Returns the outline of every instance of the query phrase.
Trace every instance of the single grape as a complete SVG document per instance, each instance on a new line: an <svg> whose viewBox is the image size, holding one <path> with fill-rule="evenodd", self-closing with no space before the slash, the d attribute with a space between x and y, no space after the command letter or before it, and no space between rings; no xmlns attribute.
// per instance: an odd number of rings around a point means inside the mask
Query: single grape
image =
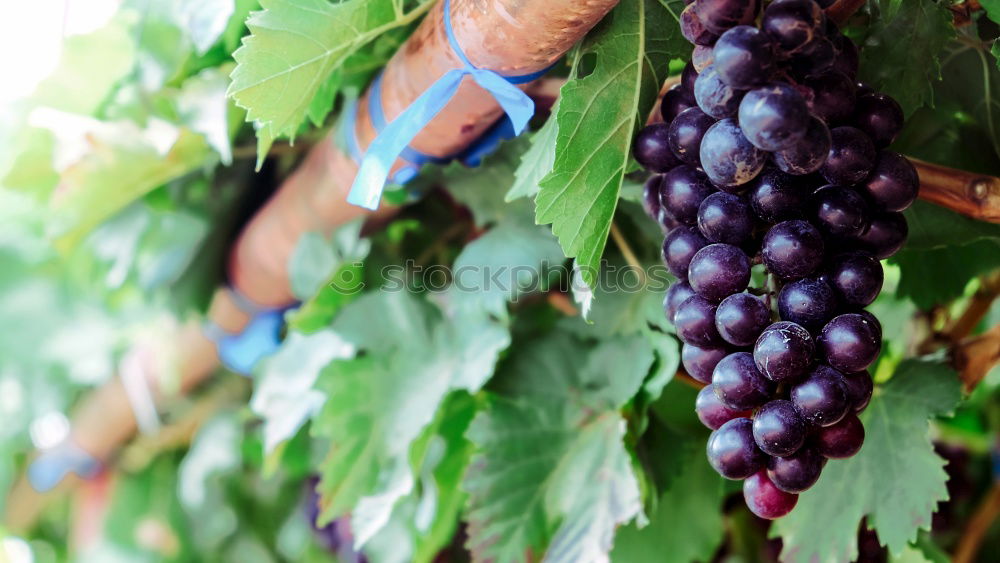
<svg viewBox="0 0 1000 563"><path fill-rule="evenodd" d="M694 291L686 281L679 280L671 284L665 295L663 303L664 310L666 317L669 322L674 323L674 317L680 305L688 298L695 295Z"/></svg>
<svg viewBox="0 0 1000 563"><path fill-rule="evenodd" d="M798 500L798 495L783 491L776 487L768 477L766 471L760 471L745 480L743 484L743 493L745 502L749 510L758 517L769 520L773 520L785 516L793 510Z"/></svg>
<svg viewBox="0 0 1000 563"><path fill-rule="evenodd" d="M812 363L815 350L815 344L808 330L797 324L787 321L779 321L767 327L758 337L753 350L753 359L758 369L771 381L780 382L793 380L806 373Z"/></svg>
<svg viewBox="0 0 1000 563"><path fill-rule="evenodd" d="M782 151L775 152L773 156L776 166L783 172L794 175L802 175L814 173L824 164L829 153L832 143L831 132L823 121L815 117L810 117L809 123L803 137L790 148Z"/></svg>
<svg viewBox="0 0 1000 563"><path fill-rule="evenodd" d="M872 87L867 84L859 81L856 85L857 87L857 98L860 100L861 97L876 93Z"/></svg>
<svg viewBox="0 0 1000 563"><path fill-rule="evenodd" d="M816 426L828 426L841 420L850 411L850 405L842 374L828 366L819 365L804 380L792 387L790 394L791 401L803 419Z"/></svg>
<svg viewBox="0 0 1000 563"><path fill-rule="evenodd" d="M881 342L883 334L881 325L877 318L871 312L864 309L859 309L852 312L861 316L866 320L873 331L877 341Z"/></svg>
<svg viewBox="0 0 1000 563"><path fill-rule="evenodd" d="M760 7L760 0L699 0L694 3L698 15L706 27L711 31L718 34L722 34L729 29L741 24L750 24L755 20Z"/></svg>
<svg viewBox="0 0 1000 563"><path fill-rule="evenodd" d="M771 322L770 310L762 300L752 295L745 293L736 293L722 300L716 312L715 320L717 329L721 337L727 342L736 346L751 346L760 334Z"/></svg>
<svg viewBox="0 0 1000 563"><path fill-rule="evenodd" d="M747 418L736 418L725 423L718 429L712 432L707 443L707 456L710 464L719 474L728 479L735 480L746 478L760 470L765 465L766 457L755 444L752 434L752 422Z"/></svg>
<svg viewBox="0 0 1000 563"><path fill-rule="evenodd" d="M835 185L827 185L816 190L810 198L813 215L814 223L821 230L827 234L836 237L857 237L869 227L871 214L869 206L865 199L853 189Z"/></svg>
<svg viewBox="0 0 1000 563"><path fill-rule="evenodd" d="M780 318L800 325L812 333L818 331L835 315L837 308L837 300L833 291L825 281L815 278L804 278L784 285L779 293L777 301Z"/></svg>
<svg viewBox="0 0 1000 563"><path fill-rule="evenodd" d="M737 247L727 244L716 243L708 245L697 251L691 260L688 270L688 280L695 292L707 299L717 302L729 295L743 291L748 286L750 279L750 262L745 253Z"/></svg>
<svg viewBox="0 0 1000 563"><path fill-rule="evenodd" d="M823 260L824 246L820 232L807 222L798 220L780 222L770 229L764 237L762 255L763 262L770 272L784 279L795 279L807 276L817 269Z"/></svg>
<svg viewBox="0 0 1000 563"><path fill-rule="evenodd" d="M747 410L760 406L769 400L774 391L774 384L770 381L758 370L750 353L746 352L735 352L722 359L715 367L712 378L712 385L721 402L734 410Z"/></svg>
<svg viewBox="0 0 1000 563"><path fill-rule="evenodd" d="M724 344L715 327L714 319L716 304L698 295L694 295L680 304L674 316L674 323L677 334L682 342L689 343L704 347L710 347L719 346Z"/></svg>
<svg viewBox="0 0 1000 563"><path fill-rule="evenodd" d="M870 375L867 370L844 375L843 383L847 394L848 403L853 411L860 412L864 410L870 401L873 391L873 383L871 375Z"/></svg>
<svg viewBox="0 0 1000 563"><path fill-rule="evenodd" d="M700 166L699 154L701 142L708 129L717 121L699 108L692 107L680 113L669 126L669 132L666 138L673 153L679 159L685 163L694 166Z"/></svg>
<svg viewBox="0 0 1000 563"><path fill-rule="evenodd" d="M651 175L644 184L643 193L643 200L642 202L644 210L649 217L656 219L661 209L660 198L660 194L662 181L662 177L658 175Z"/></svg>
<svg viewBox="0 0 1000 563"><path fill-rule="evenodd" d="M904 122L904 117L902 109L894 99L887 95L873 92L865 95L859 94L853 117L853 124L871 138L876 147L882 148L889 146L896 138L902 129Z"/></svg>
<svg viewBox="0 0 1000 563"><path fill-rule="evenodd" d="M681 81L680 83L683 91L689 101L695 101L694 94L694 84L699 74L690 60L685 65L681 73Z"/></svg>
<svg viewBox="0 0 1000 563"><path fill-rule="evenodd" d="M864 316L854 313L847 313L833 318L823 329L818 338L820 356L832 367L843 373L862 371L869 367L877 358L881 348L880 331Z"/></svg>
<svg viewBox="0 0 1000 563"><path fill-rule="evenodd" d="M831 130L831 147L826 160L819 170L827 181L834 184L851 185L860 182L870 173L874 166L877 155L871 140L867 135L857 128L842 125Z"/></svg>
<svg viewBox="0 0 1000 563"><path fill-rule="evenodd" d="M710 243L693 227L682 226L674 229L666 236L662 248L662 257L670 272L679 279L686 279L688 268L693 257L697 251Z"/></svg>
<svg viewBox="0 0 1000 563"><path fill-rule="evenodd" d="M707 427L715 431L728 421L738 418L746 417L750 414L746 411L739 411L731 409L724 405L717 397L712 386L708 385L700 390L697 396L695 404L695 411L700 421Z"/></svg>
<svg viewBox="0 0 1000 563"><path fill-rule="evenodd" d="M853 80L857 77L859 65L859 52L857 47L851 39L841 34L839 34L831 38L837 53L833 63L833 68Z"/></svg>
<svg viewBox="0 0 1000 563"><path fill-rule="evenodd" d="M728 85L722 81L713 63L703 70L699 75L695 83L694 92L698 107L705 113L717 120L736 115L740 102L745 94L745 90L738 90Z"/></svg>
<svg viewBox="0 0 1000 563"><path fill-rule="evenodd" d="M669 126L663 123L654 123L643 128L636 138L633 151L636 160L647 170L651 172L666 172L682 163L672 152L668 140Z"/></svg>
<svg viewBox="0 0 1000 563"><path fill-rule="evenodd" d="M728 118L717 122L708 129L701 141L700 150L700 160L705 173L714 184L726 187L738 186L749 182L763 169L767 159L767 153L757 148L745 137L736 120Z"/></svg>
<svg viewBox="0 0 1000 563"><path fill-rule="evenodd" d="M884 278L882 266L870 253L860 252L845 253L838 255L831 260L824 277L843 304L852 306L863 307L873 302L880 292Z"/></svg>
<svg viewBox="0 0 1000 563"><path fill-rule="evenodd" d="M661 230L666 233L681 225L671 213L661 207L656 218L661 227Z"/></svg>
<svg viewBox="0 0 1000 563"><path fill-rule="evenodd" d="M908 235L908 227L905 217L900 213L881 213L873 216L868 230L857 238L860 248L872 253L877 259L885 259L895 254L904 244Z"/></svg>
<svg viewBox="0 0 1000 563"><path fill-rule="evenodd" d="M747 139L758 148L768 151L779 151L791 148L804 136L809 125L810 117L806 101L794 87L781 83L772 83L766 86L753 89L746 94L740 104L738 114L739 123Z"/></svg>
<svg viewBox="0 0 1000 563"><path fill-rule="evenodd" d="M883 149L879 154L874 169L862 185L862 189L879 208L892 212L900 212L908 208L917 198L919 187L919 180L917 172L912 163L904 155Z"/></svg>
<svg viewBox="0 0 1000 563"><path fill-rule="evenodd" d="M761 28L773 41L777 49L784 53L790 54L795 52L808 43L816 36L822 32L825 19L822 9L812 0L786 0L779 2L772 2L764 11L761 21Z"/></svg>
<svg viewBox="0 0 1000 563"><path fill-rule="evenodd" d="M781 457L795 453L805 442L807 429L805 421L796 410L795 406L788 400L772 400L761 407L753 417L753 431L755 440L759 448L768 455Z"/></svg>
<svg viewBox="0 0 1000 563"><path fill-rule="evenodd" d="M715 367L729 352L724 346L706 347L697 346L686 342L682 347L681 353L682 363L686 372L693 378L701 383L710 384L712 380L712 374Z"/></svg>
<svg viewBox="0 0 1000 563"><path fill-rule="evenodd" d="M833 425L821 428L816 433L813 440L816 451L825 457L831 459L843 459L851 457L860 451L864 441L865 434L863 425L855 414L850 413L839 422Z"/></svg>
<svg viewBox="0 0 1000 563"><path fill-rule="evenodd" d="M801 493L813 486L819 479L826 459L809 447L803 447L789 457L773 457L768 460L768 477L777 488L788 493Z"/></svg>
<svg viewBox="0 0 1000 563"><path fill-rule="evenodd" d="M741 25L728 30L720 36L714 47L713 64L722 82L736 89L745 90L758 85L767 80L773 63L772 45L769 38L755 27L748 25Z"/></svg>
<svg viewBox="0 0 1000 563"><path fill-rule="evenodd" d="M829 123L839 123L850 118L854 109L856 86L852 79L838 70L832 69L820 74L811 76L806 78L803 83L813 94L809 108L813 114Z"/></svg>
<svg viewBox="0 0 1000 563"><path fill-rule="evenodd" d="M695 101L688 100L680 84L674 84L662 97L660 109L661 115L663 122L669 125L681 112L696 105Z"/></svg>
<svg viewBox="0 0 1000 563"><path fill-rule="evenodd" d="M711 47L698 45L693 49L691 61L698 72L703 73L706 68L714 62L714 49Z"/></svg>
<svg viewBox="0 0 1000 563"><path fill-rule="evenodd" d="M817 36L801 47L786 63L786 67L793 75L802 77L823 72L832 67L836 58L837 52L832 41L825 37Z"/></svg>
<svg viewBox="0 0 1000 563"><path fill-rule="evenodd" d="M699 206L706 197L716 191L706 176L691 166L681 165L664 174L661 184L661 206L670 213L680 222L687 225L695 225L697 221L697 214Z"/></svg>
<svg viewBox="0 0 1000 563"><path fill-rule="evenodd" d="M705 198L699 208L697 222L700 231L708 241L725 243L738 246L750 239L754 228L754 220L751 208L745 198L725 192L717 192Z"/></svg>
<svg viewBox="0 0 1000 563"><path fill-rule="evenodd" d="M751 208L758 218L764 222L771 224L790 219L801 218L807 201L808 192L804 184L796 177L776 169L766 169L750 184L749 195Z"/></svg>
<svg viewBox="0 0 1000 563"><path fill-rule="evenodd" d="M680 27L682 36L691 43L698 46L710 46L714 44L718 38L718 34L709 31L698 15L694 4L689 4L681 13L679 17Z"/></svg>

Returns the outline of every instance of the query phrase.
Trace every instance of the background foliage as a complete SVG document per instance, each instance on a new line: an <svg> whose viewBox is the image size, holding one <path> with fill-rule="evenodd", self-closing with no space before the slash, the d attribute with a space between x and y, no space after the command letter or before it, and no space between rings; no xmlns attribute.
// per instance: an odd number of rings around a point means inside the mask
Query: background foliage
<svg viewBox="0 0 1000 563"><path fill-rule="evenodd" d="M568 57L560 101L527 137L507 143L478 170L454 166L426 169L416 184L421 197L385 227L360 240L360 223L302 237L287 267L302 308L292 313L281 350L260 365L252 383L225 373L192 397L176 397L162 415L167 428L198 427L190 441L141 436L123 451L107 477L95 539L72 555L83 560L353 560L355 547L374 561L486 560L615 561L769 560L838 561L866 556L933 562L953 547L976 501L991 484L989 453L1000 424L1000 373L995 372L967 397L934 338L1000 265L1000 229L921 202L908 211L911 241L887 266L887 283L875 306L888 338L875 373L879 387L865 416L869 439L857 458L832 464L791 515L768 528L731 499L735 488L709 471L702 450L706 433L692 414L694 391L675 378L680 347L661 311L662 290L619 291L598 276L601 259L620 266L632 253L642 266L658 264L661 233L642 213L630 141L652 108L661 81L681 68L689 52L677 29L681 0L623 0ZM140 339L168 347L177 324L203 313L211 290L221 282L227 248L247 217L298 163L308 146L324 141L346 100L356 98L432 5L418 0L232 0L152 2L125 0L101 27L65 37L60 62L28 98L11 103L0 116L0 310L9 328L0 338L0 486L11 486L33 448L65 426L65 415L84 393L110 379L124 351ZM862 78L901 101L910 121L896 149L916 158L1000 176L999 3L985 0L970 25L956 27L945 0L870 0L846 28L863 49ZM556 267L548 277L511 288L472 292L412 282L407 293L381 293L381 268L409 261L423 265ZM64 560L81 519L65 501L46 510L39 525L26 537L37 561ZM1000 553L1000 528L992 527L981 553ZM1000 323L996 305L975 332ZM362 293L336 284L342 278L365 282ZM627 241L606 247L613 228Z"/></svg>

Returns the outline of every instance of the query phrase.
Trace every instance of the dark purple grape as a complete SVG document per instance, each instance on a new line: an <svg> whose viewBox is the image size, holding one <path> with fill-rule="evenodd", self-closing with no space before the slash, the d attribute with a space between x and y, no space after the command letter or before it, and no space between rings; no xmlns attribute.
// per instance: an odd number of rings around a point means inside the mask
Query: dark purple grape
<svg viewBox="0 0 1000 563"><path fill-rule="evenodd" d="M860 101L860 97L875 93L875 91L872 87L867 84L859 81L856 85L857 89L857 97Z"/></svg>
<svg viewBox="0 0 1000 563"><path fill-rule="evenodd" d="M705 134L700 145L700 158L703 169L713 183L720 186L731 187L742 185L752 180L763 168L767 159L767 153L757 148L745 137L736 120L729 118L716 122Z"/></svg>
<svg viewBox="0 0 1000 563"><path fill-rule="evenodd" d="M872 93L858 96L853 118L853 124L871 138L872 142L879 148L887 147L894 141L902 129L904 122L904 117L902 109L894 99L886 94Z"/></svg>
<svg viewBox="0 0 1000 563"><path fill-rule="evenodd" d="M768 477L777 488L788 493L801 493L813 486L818 480L824 465L825 459L809 447L802 447L795 454L785 457L773 457L768 460Z"/></svg>
<svg viewBox="0 0 1000 563"><path fill-rule="evenodd" d="M827 185L816 190L811 197L811 205L815 225L824 232L835 237L857 237L869 227L871 214L869 205L861 195L853 189L835 185Z"/></svg>
<svg viewBox="0 0 1000 563"><path fill-rule="evenodd" d="M754 346L753 359L758 369L770 380L776 382L790 381L799 377L806 373L813 361L815 346L812 336L804 327L789 321L779 321L766 328L758 338Z"/></svg>
<svg viewBox="0 0 1000 563"><path fill-rule="evenodd" d="M776 487L769 478L766 471L760 471L744 480L743 493L745 502L748 508L752 513L761 518L771 520L785 516L793 510L798 500L798 495L783 491Z"/></svg>
<svg viewBox="0 0 1000 563"><path fill-rule="evenodd" d="M821 358L832 367L843 373L862 371L868 368L877 358L881 348L880 331L864 316L854 313L847 313L833 318L822 330L817 340Z"/></svg>
<svg viewBox="0 0 1000 563"><path fill-rule="evenodd" d="M706 176L691 166L681 165L664 174L661 184L661 206L680 222L687 225L695 225L697 221L697 214L700 204L707 196L716 191Z"/></svg>
<svg viewBox="0 0 1000 563"><path fill-rule="evenodd" d="M658 175L651 175L644 184L643 193L643 199L642 203L645 211L648 216L655 219L658 218L661 209L660 196L662 178Z"/></svg>
<svg viewBox="0 0 1000 563"><path fill-rule="evenodd" d="M832 259L824 277L842 303L851 306L863 307L873 302L880 292L884 279L884 274L881 264L871 255L865 252L842 253Z"/></svg>
<svg viewBox="0 0 1000 563"><path fill-rule="evenodd" d="M760 7L760 0L700 0L694 3L698 15L705 26L714 33L721 34L737 25L750 24L755 20Z"/></svg>
<svg viewBox="0 0 1000 563"><path fill-rule="evenodd" d="M766 223L772 224L785 220L803 217L807 199L809 193L802 181L796 177L772 168L764 171L752 182L749 192L750 204L752 209L759 219Z"/></svg>
<svg viewBox="0 0 1000 563"><path fill-rule="evenodd" d="M716 312L715 320L717 329L721 337L727 342L736 346L751 346L760 334L771 322L770 310L762 300L752 295L745 293L737 293L723 299Z"/></svg>
<svg viewBox="0 0 1000 563"><path fill-rule="evenodd" d="M724 346L710 347L703 347L685 343L682 347L681 353L682 363L686 372L693 378L701 383L710 384L712 380L712 374L715 367L729 352Z"/></svg>
<svg viewBox="0 0 1000 563"><path fill-rule="evenodd" d="M844 375L843 379L844 387L847 393L848 404L853 411L860 412L866 408L871 398L873 391L873 383L871 375L870 375L867 370Z"/></svg>
<svg viewBox="0 0 1000 563"><path fill-rule="evenodd" d="M820 232L808 222L798 220L780 222L770 229L764 237L762 255L763 262L769 271L782 278L795 279L807 276L817 269L823 260L824 246Z"/></svg>
<svg viewBox="0 0 1000 563"><path fill-rule="evenodd" d="M856 79L859 67L859 52L857 47L851 39L841 34L839 34L831 38L837 53L833 63L833 68L853 80Z"/></svg>
<svg viewBox="0 0 1000 563"><path fill-rule="evenodd" d="M679 280L671 284L665 295L663 303L664 310L666 317L669 322L674 323L674 317L680 305L688 298L695 295L694 291L686 281Z"/></svg>
<svg viewBox="0 0 1000 563"><path fill-rule="evenodd" d="M736 418L725 423L711 434L707 443L707 456L710 464L719 474L728 479L735 480L747 478L755 473L765 465L766 457L755 444L752 433L752 422L747 418Z"/></svg>
<svg viewBox="0 0 1000 563"><path fill-rule="evenodd" d="M819 365L804 380L792 387L790 394L791 401L803 419L816 426L827 426L839 422L850 410L846 387L843 382L843 374L825 365Z"/></svg>
<svg viewBox="0 0 1000 563"><path fill-rule="evenodd" d="M695 5L691 4L686 7L681 13L679 19L681 33L684 38L694 45L703 46L709 46L714 45L719 36L711 31L709 31L697 14Z"/></svg>
<svg viewBox="0 0 1000 563"><path fill-rule="evenodd" d="M694 91L698 107L707 114L716 119L720 119L735 116L745 91L735 89L723 82L713 64L703 70L696 81Z"/></svg>
<svg viewBox="0 0 1000 563"><path fill-rule="evenodd" d="M699 208L697 224L700 231L708 241L725 243L738 246L750 239L754 228L754 218L749 204L743 197L723 192L717 192L705 198Z"/></svg>
<svg viewBox="0 0 1000 563"><path fill-rule="evenodd" d="M761 28L773 41L777 49L785 53L793 53L811 41L816 36L822 32L825 18L821 8L812 0L784 0L780 2L772 2L764 11L761 21Z"/></svg>
<svg viewBox="0 0 1000 563"><path fill-rule="evenodd" d="M654 123L643 128L636 138L633 151L636 160L647 170L651 172L666 172L682 163L673 153L668 142L669 127L663 123Z"/></svg>
<svg viewBox="0 0 1000 563"><path fill-rule="evenodd" d="M745 410L754 408L763 404L769 400L774 390L774 384L770 381L758 370L750 353L746 352L735 352L724 358L716 365L712 378L712 384L719 399L726 405L735 410Z"/></svg>
<svg viewBox="0 0 1000 563"><path fill-rule="evenodd" d="M704 70L714 62L714 49L710 47L698 45L693 49L691 61L695 68L700 73L704 72Z"/></svg>
<svg viewBox="0 0 1000 563"><path fill-rule="evenodd" d="M660 111L664 123L669 124L683 111L696 105L694 101L688 100L680 84L675 84L662 96Z"/></svg>
<svg viewBox="0 0 1000 563"><path fill-rule="evenodd" d="M722 81L734 89L745 90L758 85L767 80L772 67L773 57L771 40L755 27L748 25L741 25L728 30L722 34L714 46L713 65Z"/></svg>
<svg viewBox="0 0 1000 563"><path fill-rule="evenodd" d="M900 213L881 213L873 216L868 230L857 238L860 247L871 253L878 259L885 259L895 254L904 244L908 235L908 227L905 217Z"/></svg>
<svg viewBox="0 0 1000 563"><path fill-rule="evenodd" d="M728 244L716 243L704 247L695 254L690 263L688 271L688 281L697 294L707 299L717 302L734 293L742 292L748 286L750 279L750 262L745 253L739 248Z"/></svg>
<svg viewBox="0 0 1000 563"><path fill-rule="evenodd" d="M839 71L831 69L821 74L807 77L803 83L813 94L809 108L813 114L829 123L839 123L851 117L855 104L856 86L852 79Z"/></svg>
<svg viewBox="0 0 1000 563"><path fill-rule="evenodd" d="M852 312L861 316L868 322L874 332L877 341L881 342L883 334L881 324L872 312L863 309L859 309Z"/></svg>
<svg viewBox="0 0 1000 563"><path fill-rule="evenodd" d="M809 125L810 117L806 101L796 89L789 85L781 83L772 83L766 86L754 89L747 93L740 104L738 115L739 123L748 140L758 148L768 151L779 151L791 148L804 136Z"/></svg>
<svg viewBox="0 0 1000 563"><path fill-rule="evenodd" d="M816 2L820 7L820 8L826 10L824 9L828 8L833 5L836 1L837 0L816 0Z"/></svg>
<svg viewBox="0 0 1000 563"><path fill-rule="evenodd" d="M683 342L705 347L719 346L724 344L715 327L714 318L717 305L701 296L695 295L682 302L674 316L674 325L678 336Z"/></svg>
<svg viewBox="0 0 1000 563"><path fill-rule="evenodd" d="M693 107L685 110L678 115L669 126L668 142L673 154L683 162L693 166L700 166L699 154L701 141L707 130L717 121L699 108Z"/></svg>
<svg viewBox="0 0 1000 563"><path fill-rule="evenodd" d="M875 148L868 136L860 130L850 126L842 126L831 129L831 147L825 163L819 170L829 183L844 185L853 185L863 180L873 169L877 156Z"/></svg>
<svg viewBox="0 0 1000 563"><path fill-rule="evenodd" d="M786 67L796 76L805 76L823 72L832 67L836 58L837 53L832 41L825 37L817 36L801 47L786 63Z"/></svg>
<svg viewBox="0 0 1000 563"><path fill-rule="evenodd" d="M807 428L805 422L791 402L786 400L773 400L762 406L753 417L753 431L755 440L759 448L768 455L781 457L790 455L796 452L805 442Z"/></svg>
<svg viewBox="0 0 1000 563"><path fill-rule="evenodd" d="M666 233L681 225L681 223L676 220L671 213L661 207L656 218L661 227L661 230Z"/></svg>
<svg viewBox="0 0 1000 563"><path fill-rule="evenodd" d="M699 74L691 61L688 61L682 70L680 83L683 91L688 101L695 102L694 91L694 85Z"/></svg>
<svg viewBox="0 0 1000 563"><path fill-rule="evenodd" d="M723 404L718 398L712 386L708 385L700 390L697 396L695 404L695 411L700 421L707 427L713 430L717 429L727 422L734 419L748 416L750 414L746 411L739 411L731 409Z"/></svg>
<svg viewBox="0 0 1000 563"><path fill-rule="evenodd" d="M775 163L781 171L794 175L802 175L814 173L824 164L830 151L832 140L830 132L826 124L816 117L810 117L809 124L803 137L792 147L783 151L775 152L773 156Z"/></svg>
<svg viewBox="0 0 1000 563"><path fill-rule="evenodd" d="M851 457L860 451L864 441L865 434L863 425L855 414L850 413L836 424L821 428L814 436L814 446L817 452L827 458L834 459L843 459Z"/></svg>
<svg viewBox="0 0 1000 563"><path fill-rule="evenodd" d="M697 251L710 243L693 227L682 226L674 229L666 236L662 248L662 257L670 272L679 279L683 280L687 278L688 268L693 257Z"/></svg>
<svg viewBox="0 0 1000 563"><path fill-rule="evenodd" d="M879 208L892 212L900 212L908 208L917 198L919 187L919 180L917 172L912 163L904 155L883 149L879 154L874 169L862 185L864 191Z"/></svg>
<svg viewBox="0 0 1000 563"><path fill-rule="evenodd" d="M835 294L826 282L815 278L804 278L787 284L780 290L777 301L780 318L800 325L812 333L818 331L835 315L837 308L837 302Z"/></svg>

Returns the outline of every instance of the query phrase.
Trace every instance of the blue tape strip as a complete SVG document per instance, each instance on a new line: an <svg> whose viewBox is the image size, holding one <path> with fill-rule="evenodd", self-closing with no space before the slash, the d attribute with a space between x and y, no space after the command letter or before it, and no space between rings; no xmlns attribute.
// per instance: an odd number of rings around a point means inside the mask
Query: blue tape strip
<svg viewBox="0 0 1000 563"><path fill-rule="evenodd" d="M27 471L27 477L30 484L36 491L44 493L56 487L68 474L73 473L83 479L91 479L100 471L101 463L95 458L71 441L67 440L54 448L43 451L30 464Z"/></svg>
<svg viewBox="0 0 1000 563"><path fill-rule="evenodd" d="M395 160L406 153L405 160L418 159L422 154L407 148L413 138L444 108L454 95L465 76L469 76L496 99L506 113L513 136L521 133L534 113L534 102L515 85L532 81L543 75L548 69L522 76L504 77L493 71L476 68L468 59L456 40L450 17L450 0L444 0L443 15L446 33L451 47L462 62L464 67L447 71L395 119L380 130L376 127L379 133L361 160L358 173L348 196L349 203L370 209L376 209ZM484 151L500 142L499 138L482 143L480 153ZM370 103L369 107L377 110L381 108L380 99L378 104ZM377 116L372 113L373 125ZM380 88L380 84L373 84L373 88ZM371 98L381 98L380 94Z"/></svg>
<svg viewBox="0 0 1000 563"><path fill-rule="evenodd" d="M252 317L241 332L236 334L229 333L213 322L207 321L203 329L206 336L216 343L218 355L223 365L232 371L247 376L252 375L253 368L261 359L275 353L281 345L281 332L284 322L284 314L289 308L272 308L262 307L254 303L235 288L229 287L230 293L236 305L244 312Z"/></svg>

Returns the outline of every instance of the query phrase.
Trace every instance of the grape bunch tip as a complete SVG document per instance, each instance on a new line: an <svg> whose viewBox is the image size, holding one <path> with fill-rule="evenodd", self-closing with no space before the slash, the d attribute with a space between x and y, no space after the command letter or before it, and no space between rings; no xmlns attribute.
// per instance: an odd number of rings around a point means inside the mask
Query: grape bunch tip
<svg viewBox="0 0 1000 563"><path fill-rule="evenodd" d="M897 101L857 81L859 50L824 14L830 0L773 0L763 7L761 0L693 0L680 15L681 34L695 46L680 81L661 96L660 121L640 130L633 148L636 159L652 175L644 187L644 209L664 229L663 260L677 280L666 292L663 309L682 343L682 365L690 376L705 385L696 398L696 415L712 432L706 447L710 465L725 478L742 481L746 506L760 518L781 518L793 509L800 494L816 483L827 460L853 457L862 447L865 430L858 416L870 400L874 386L868 370L880 354L882 335L878 319L863 309L876 299L884 281L880 261L896 253L909 234L903 212L917 197L919 179L911 162L888 148L903 128L903 113ZM765 287L749 288L753 264L763 264Z"/></svg>

